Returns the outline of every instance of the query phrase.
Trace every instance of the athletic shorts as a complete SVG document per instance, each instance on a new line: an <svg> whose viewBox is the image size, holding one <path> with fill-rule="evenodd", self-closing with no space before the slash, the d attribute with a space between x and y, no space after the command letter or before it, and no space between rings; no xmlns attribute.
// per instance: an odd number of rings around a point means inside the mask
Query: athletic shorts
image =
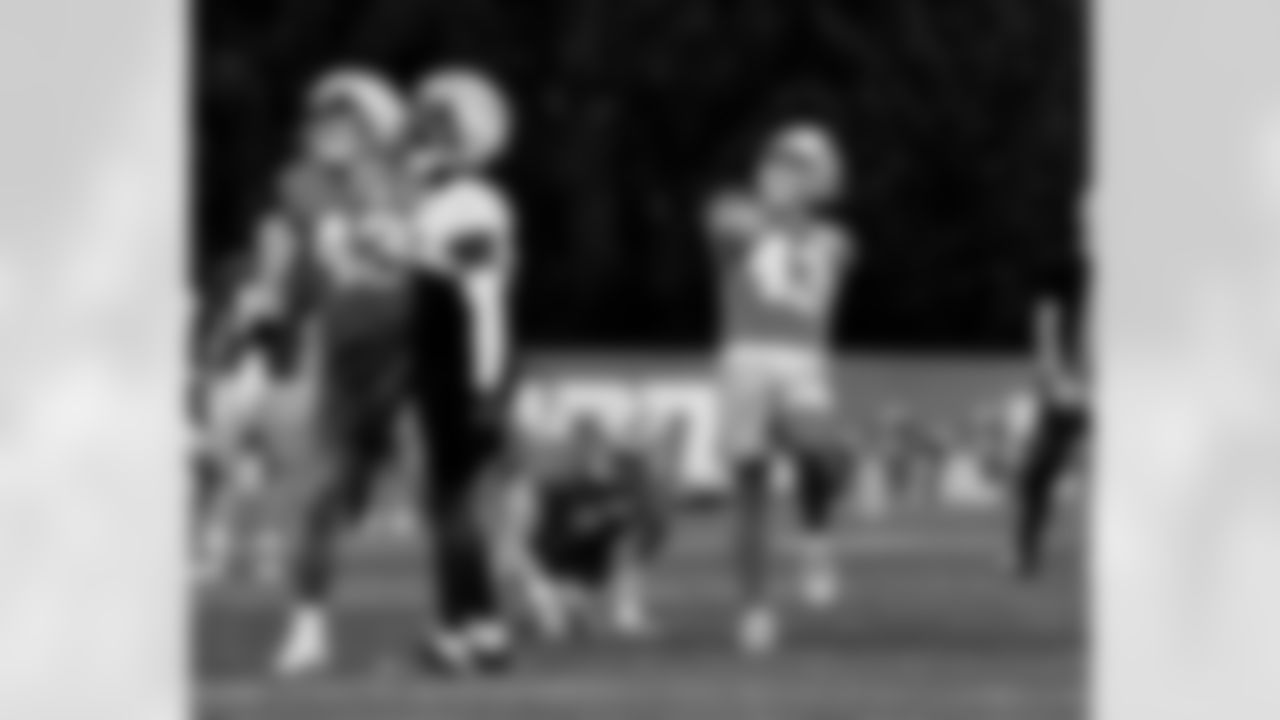
<svg viewBox="0 0 1280 720"><path fill-rule="evenodd" d="M724 449L730 459L755 456L768 451L787 434L808 432L807 426L829 424L837 409L829 361L819 349L801 346L745 343L729 347L721 359L719 383L721 423Z"/></svg>

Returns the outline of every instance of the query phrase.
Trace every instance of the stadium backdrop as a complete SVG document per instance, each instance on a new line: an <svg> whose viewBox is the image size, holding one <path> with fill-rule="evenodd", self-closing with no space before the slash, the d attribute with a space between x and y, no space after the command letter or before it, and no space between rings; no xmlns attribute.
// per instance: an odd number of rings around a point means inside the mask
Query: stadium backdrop
<svg viewBox="0 0 1280 720"><path fill-rule="evenodd" d="M790 0L474 0L463 4L444 0L223 0L196 3L195 248L191 278L199 293L211 298L270 198L276 175L295 144L300 100L309 82L325 69L347 61L376 66L401 83L440 63L465 62L488 68L510 88L520 118L519 138L499 174L519 209L523 263L517 310L522 344L543 351L520 405L553 423L583 412L609 420L644 412L686 427L685 461L695 476L708 476L714 422L706 371L716 332L714 266L698 230L699 203L710 189L743 171L755 139L773 118L795 110L820 112L843 128L854 181L841 209L859 236L861 264L842 301L838 339L849 359L841 370L842 395L856 413L894 404L954 417L1021 383L1020 360L1028 345L1029 269L1082 243L1077 209L1088 172L1084 3L1079 0L938 2Z"/></svg>

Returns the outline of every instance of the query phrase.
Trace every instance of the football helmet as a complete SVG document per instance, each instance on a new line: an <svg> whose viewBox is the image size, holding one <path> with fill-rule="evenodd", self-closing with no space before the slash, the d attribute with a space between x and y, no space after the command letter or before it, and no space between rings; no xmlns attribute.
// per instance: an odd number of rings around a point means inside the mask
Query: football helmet
<svg viewBox="0 0 1280 720"><path fill-rule="evenodd" d="M342 68L323 75L312 89L308 98L308 108L311 113L318 114L329 109L340 108L350 112L366 126L372 136L380 143L390 143L395 141L406 125L406 109L399 95L392 85L375 72L357 68Z"/></svg>
<svg viewBox="0 0 1280 720"><path fill-rule="evenodd" d="M428 73L417 85L413 97L414 111L424 115L441 117L449 124L455 145L452 152L458 161L473 167L483 166L496 160L505 150L512 134L514 121L509 103L501 89L491 77L478 69L460 66L445 68Z"/></svg>
<svg viewBox="0 0 1280 720"><path fill-rule="evenodd" d="M838 141L832 132L825 126L813 121L799 121L782 127L769 138L762 161L767 165L786 164L797 168L804 174L810 193L818 200L830 200L842 191L846 179Z"/></svg>

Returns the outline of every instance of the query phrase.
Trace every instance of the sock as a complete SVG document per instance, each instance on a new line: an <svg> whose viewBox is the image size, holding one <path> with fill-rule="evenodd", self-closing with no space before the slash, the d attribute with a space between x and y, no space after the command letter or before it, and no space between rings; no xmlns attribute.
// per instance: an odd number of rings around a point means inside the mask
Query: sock
<svg viewBox="0 0 1280 720"><path fill-rule="evenodd" d="M764 606L766 602L770 559L768 516L770 465L763 461L745 462L740 469L739 482L738 536L737 541L739 578L741 583L742 602L748 607Z"/></svg>
<svg viewBox="0 0 1280 720"><path fill-rule="evenodd" d="M829 531L837 513L842 480L835 462L821 457L816 453L808 452L797 455L796 464L799 482L797 490L798 513L803 530L809 535L825 534Z"/></svg>

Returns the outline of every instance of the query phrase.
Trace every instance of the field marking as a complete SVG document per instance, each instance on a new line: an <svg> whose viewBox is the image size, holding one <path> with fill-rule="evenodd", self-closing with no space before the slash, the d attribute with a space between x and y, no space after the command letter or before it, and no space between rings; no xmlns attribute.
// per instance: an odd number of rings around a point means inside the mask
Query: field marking
<svg viewBox="0 0 1280 720"><path fill-rule="evenodd" d="M421 606L433 593L427 581L414 577L363 577L334 594L333 606L339 610L399 609ZM648 594L649 600L659 607L723 600L731 603L736 597L733 576L726 573L723 578L693 575L676 583L661 575L652 579ZM283 605L287 596L282 588L246 585L221 587L203 592L196 606L205 611L259 609ZM1022 602L1014 593L1027 592L1008 581L1009 586L992 588L982 587L980 595L1001 601L1001 612L1036 617L1045 610L1044 602ZM845 587L839 608L856 611L863 602L881 603L885 597L882 592L865 591L860 588L856 574L845 575ZM788 577L780 582L780 596L786 604L799 603L794 582ZM1041 597L1034 588L1026 597L1035 600ZM993 573L992 582L1004 581Z"/></svg>
<svg viewBox="0 0 1280 720"><path fill-rule="evenodd" d="M409 679L327 679L300 685L258 680L224 680L205 683L197 688L196 698L202 707L250 709L254 706L347 706L412 705L420 707L468 705L473 708L533 704L547 705L633 705L647 696L656 704L674 704L704 708L836 705L885 707L931 705L980 707L986 712L1026 712L1048 706L1067 708L1084 704L1085 697L1078 687L1067 688L1061 681L1044 679L1033 685L1023 676L1005 683L986 682L945 684L934 681L924 691L906 677L894 682L859 682L855 668L847 679L832 683L829 675L798 682L794 675L780 677L776 685L747 676L736 683L718 673L711 676L617 674L608 678L590 677L529 678L512 677L474 680L413 681Z"/></svg>
<svg viewBox="0 0 1280 720"><path fill-rule="evenodd" d="M986 555L996 556L1004 550L1005 534L1001 525L985 528L980 532L948 532L945 528L925 529L914 527L877 527L874 520L862 525L854 525L839 531L833 541L834 546L842 555L850 557L868 557L903 553L911 555L930 553L947 556ZM414 535L377 533L353 535L343 544L340 555L363 560L370 557L385 559L400 559L407 556L421 556L427 549L427 543ZM695 559L712 554L729 555L733 527L726 526L713 533L701 528L672 531L666 556L674 554ZM785 552L798 537L788 529L780 531L775 544Z"/></svg>
<svg viewBox="0 0 1280 720"><path fill-rule="evenodd" d="M890 564L917 559L960 563L964 573L960 587L969 588L968 580L973 580L973 594L1009 599L1012 607L1022 607L1021 597L1040 598L1042 588L1020 588L1005 572L1002 556L996 548L980 542L945 542L941 539L904 536L870 543L859 537L843 535L837 545L846 595L841 604L857 607L861 595L879 598L875 583L862 583L862 578L880 573L882 568L857 564L875 560ZM339 590L334 597L337 608L396 607L423 602L432 591L414 561L419 553L404 545L400 548L382 547L378 553L344 557L339 564L357 563L340 571ZM655 565L650 574L648 593L653 601L664 604L680 600L731 599L735 596L735 576L727 548L712 548L705 543L700 547L681 546ZM196 604L206 609L255 607L280 603L284 596L284 587L233 578L229 581L195 591ZM782 548L777 577L782 597L790 597L796 578L796 567L786 562L789 548ZM922 571L915 582L925 590L943 583L953 588L957 578L953 575L938 576ZM378 561L388 564L375 570L362 563Z"/></svg>

